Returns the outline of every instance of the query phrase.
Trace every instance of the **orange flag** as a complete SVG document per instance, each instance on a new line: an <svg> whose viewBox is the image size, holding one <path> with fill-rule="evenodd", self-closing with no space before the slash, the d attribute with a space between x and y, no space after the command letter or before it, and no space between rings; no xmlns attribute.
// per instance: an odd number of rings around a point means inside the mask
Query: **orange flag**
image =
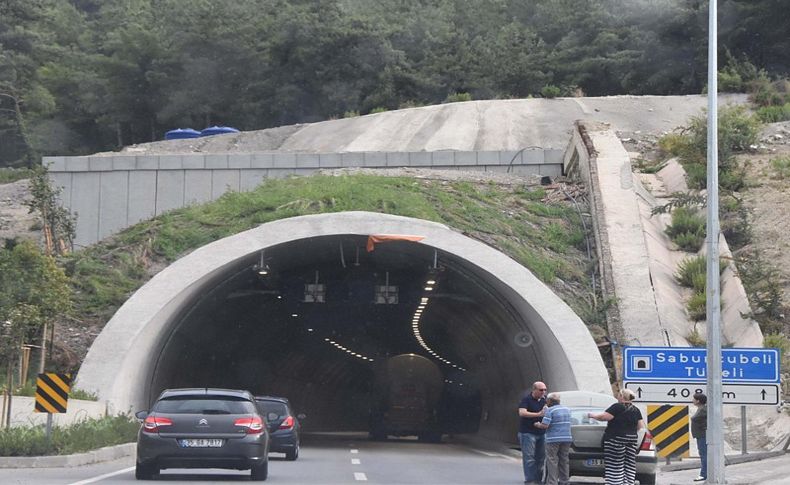
<svg viewBox="0 0 790 485"><path fill-rule="evenodd" d="M369 235L366 246L367 252L372 252L375 248L375 244L378 243L394 241L412 241L414 242L421 241L425 236L411 235L383 234L378 235Z"/></svg>

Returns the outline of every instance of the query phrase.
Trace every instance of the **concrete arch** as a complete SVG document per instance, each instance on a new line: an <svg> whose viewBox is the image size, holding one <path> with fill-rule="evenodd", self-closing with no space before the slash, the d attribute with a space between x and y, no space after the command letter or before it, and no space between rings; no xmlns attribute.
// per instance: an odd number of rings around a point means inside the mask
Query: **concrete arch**
<svg viewBox="0 0 790 485"><path fill-rule="evenodd" d="M261 250L307 239L345 235L408 234L425 236L417 245L448 254L497 296L518 323L511 329L495 329L506 338L522 339L514 345L516 350L480 376L489 388L484 393L484 423L481 430L491 437L503 437L513 433L514 407L526 384L533 378L545 380L553 391L576 389L610 393L607 371L593 340L584 324L566 304L528 270L497 250L461 234L444 225L417 219L369 212L343 212L290 218L272 222L204 246L183 257L159 273L130 297L107 324L89 351L77 377L77 385L84 390L93 391L117 410L144 409L149 401L159 354L181 318L195 306L198 299L235 269L248 266ZM483 317L476 318L482 321L469 323L471 331L482 339L496 330L487 328ZM493 356L499 353L497 348L492 348ZM454 311L448 305L446 313Z"/></svg>

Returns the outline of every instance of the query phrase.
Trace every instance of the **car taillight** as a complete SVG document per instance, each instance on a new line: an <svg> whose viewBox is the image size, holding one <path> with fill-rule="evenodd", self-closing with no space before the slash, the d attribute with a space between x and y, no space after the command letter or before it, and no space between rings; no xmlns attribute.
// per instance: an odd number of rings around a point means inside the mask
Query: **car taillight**
<svg viewBox="0 0 790 485"><path fill-rule="evenodd" d="M279 429L289 429L293 427L294 425L294 419L293 417L289 415L282 422L279 426Z"/></svg>
<svg viewBox="0 0 790 485"><path fill-rule="evenodd" d="M652 434L648 431L646 431L640 447L640 451L650 451L654 450L653 443L653 438Z"/></svg>
<svg viewBox="0 0 790 485"><path fill-rule="evenodd" d="M153 433L159 432L162 427L171 426L173 423L171 419L163 417L147 416L144 421L142 429L144 432Z"/></svg>
<svg viewBox="0 0 790 485"><path fill-rule="evenodd" d="M244 427L247 434L255 434L263 432L264 428L263 421L260 417L255 416L253 417L235 419L234 426Z"/></svg>

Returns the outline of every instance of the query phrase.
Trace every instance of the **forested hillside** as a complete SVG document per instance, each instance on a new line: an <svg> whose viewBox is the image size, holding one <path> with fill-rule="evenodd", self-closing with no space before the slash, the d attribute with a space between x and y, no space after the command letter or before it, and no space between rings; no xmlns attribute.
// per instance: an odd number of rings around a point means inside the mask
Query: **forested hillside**
<svg viewBox="0 0 790 485"><path fill-rule="evenodd" d="M32 164L42 155L92 153L134 143L161 139L167 129L189 126L200 129L217 123L248 130L456 100L565 95L656 94L701 93L706 79L707 1L698 0L87 0L0 0L0 166ZM786 77L790 68L790 0L719 0L721 66L765 70L767 77Z"/></svg>

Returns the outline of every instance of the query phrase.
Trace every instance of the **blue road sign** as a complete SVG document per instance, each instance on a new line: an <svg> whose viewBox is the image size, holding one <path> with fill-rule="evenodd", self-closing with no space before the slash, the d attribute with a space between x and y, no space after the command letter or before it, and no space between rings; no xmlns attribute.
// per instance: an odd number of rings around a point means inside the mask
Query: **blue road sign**
<svg viewBox="0 0 790 485"><path fill-rule="evenodd" d="M707 376L706 349L689 347L624 347L623 359L624 369L623 380L645 382L706 382ZM722 348L722 382L735 384L744 383L779 383L779 353L778 349L754 348Z"/></svg>

